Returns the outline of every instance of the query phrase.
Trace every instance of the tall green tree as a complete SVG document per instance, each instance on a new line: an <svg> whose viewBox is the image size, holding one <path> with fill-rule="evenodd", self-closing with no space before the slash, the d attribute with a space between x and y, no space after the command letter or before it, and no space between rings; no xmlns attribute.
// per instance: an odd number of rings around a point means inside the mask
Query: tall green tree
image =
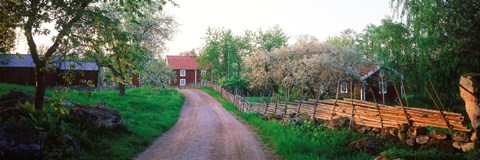
<svg viewBox="0 0 480 160"><path fill-rule="evenodd" d="M98 7L98 3L104 2L100 0L82 0L68 1L46 0L30 0L22 1L10 0L0 1L0 11L8 11L8 17L2 16L0 24L9 23L13 23L7 28L19 28L25 35L33 61L35 65L35 100L34 104L36 109L41 109L43 106L45 90L45 75L47 63L52 60L53 55L58 54L57 50L63 46L67 39L76 39L71 33L77 29L81 28L90 23L82 23L88 21L93 22L91 20L105 13L105 11ZM54 23L54 29L58 32L53 37L53 43L48 48L44 55L40 56L37 49L37 45L33 37L36 35L47 35L52 33L52 29L41 27L48 23ZM124 12L135 14L140 5L148 2L150 0L117 0L120 2ZM168 1L162 1L160 7ZM97 22L102 24L102 21Z"/></svg>
<svg viewBox="0 0 480 160"><path fill-rule="evenodd" d="M243 70L243 62L242 57L248 54L251 50L251 40L248 35L242 36L234 35L231 30L227 29L219 29L209 28L207 31L207 35L205 38L206 44L200 53L200 58L199 56L198 61L202 67L208 68L209 67L212 71L212 76L216 79L230 79L234 77L239 77Z"/></svg>
<svg viewBox="0 0 480 160"><path fill-rule="evenodd" d="M286 47L288 42L289 37L288 36L279 25L275 25L275 26L266 30L259 29L256 33L255 36L255 41L256 47L260 50L262 50L268 52L273 51L271 50L275 48Z"/></svg>
<svg viewBox="0 0 480 160"><path fill-rule="evenodd" d="M453 1L419 0L392 0L392 3L395 8L398 15L406 20L407 27L411 30L413 38L412 47L419 54L417 66L419 75L423 75L425 82L428 78L434 82L435 86L441 93L442 99L446 101L449 106L455 104L458 99L458 83L460 75L470 72L480 72L480 32L480 1L475 0Z"/></svg>
<svg viewBox="0 0 480 160"><path fill-rule="evenodd" d="M369 56L397 70L403 74L407 83L408 90L417 94L426 96L425 92L423 88L428 85L431 79L443 100L448 106L452 106L459 100L458 93L458 81L461 74L472 72L480 72L480 41L478 38L480 35L480 2L475 0L457 1L415 0L392 0L392 4L395 13L402 22L396 22L391 19L382 20L382 24L378 26L371 25L366 28L359 38L360 50Z"/></svg>
<svg viewBox="0 0 480 160"><path fill-rule="evenodd" d="M100 37L91 39L91 51L89 56L94 58L100 66L108 67L113 74L113 81L118 83L119 96L123 96L126 90L126 86L131 83L131 78L136 74L143 73L148 74L149 72L145 70L147 66L152 66L154 57L158 57L163 53L166 41L172 39L177 27L177 23L172 16L165 15L157 6L161 4L161 1L152 0L149 4L137 10L138 14L132 16L122 11L121 3L115 2L105 3L102 7L107 11L105 23L103 23L104 27L97 27L93 28ZM166 66L158 65L155 67L164 67ZM106 30L102 28L108 28ZM118 21L114 20L121 19Z"/></svg>

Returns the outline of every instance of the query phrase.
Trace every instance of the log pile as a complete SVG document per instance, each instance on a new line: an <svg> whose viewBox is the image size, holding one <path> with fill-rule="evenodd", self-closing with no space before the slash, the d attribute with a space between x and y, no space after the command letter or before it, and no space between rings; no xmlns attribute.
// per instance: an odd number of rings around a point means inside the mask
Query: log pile
<svg viewBox="0 0 480 160"><path fill-rule="evenodd" d="M390 106L352 99L335 100L335 99L318 100L315 112L315 117L324 120L330 120L342 117L352 118L355 124L360 125L378 128L383 128L388 127L399 128L403 124L411 124L411 126L422 127L431 126L441 128L445 128L458 131L471 131L467 127L463 125L464 117L462 114L450 112L443 112L443 116L438 110L422 109L421 108L405 107L405 112L402 106ZM234 104L239 109L245 112L251 112L261 114L268 114L274 112L275 103L271 103L267 104L263 103L251 103L239 96L230 94L218 86L212 86L213 88L221 93L223 98L228 100ZM314 111L315 100L308 100L304 101L298 100L293 103L287 103L287 114L296 113L301 102L300 112L309 115L313 115ZM281 112L285 108L285 104L279 102L277 112ZM276 115L280 113L272 113Z"/></svg>

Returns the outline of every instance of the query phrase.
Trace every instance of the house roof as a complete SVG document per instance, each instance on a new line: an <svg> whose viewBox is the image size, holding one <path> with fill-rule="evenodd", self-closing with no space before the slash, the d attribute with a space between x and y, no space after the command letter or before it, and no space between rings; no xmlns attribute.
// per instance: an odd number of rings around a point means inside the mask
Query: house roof
<svg viewBox="0 0 480 160"><path fill-rule="evenodd" d="M99 68L96 63L97 62L87 61L82 61L78 62L74 61L62 61L59 66L59 69L62 70L69 70L74 69L72 70L90 71L98 71L99 69Z"/></svg>
<svg viewBox="0 0 480 160"><path fill-rule="evenodd" d="M0 67L25 67L29 68L34 67L34 64L31 56L26 54L19 54L18 56L15 54L1 54L0 57Z"/></svg>
<svg viewBox="0 0 480 160"><path fill-rule="evenodd" d="M362 66L361 71L359 76L361 80L362 81L368 78L376 72L381 68L380 65L381 64L372 64L368 65Z"/></svg>
<svg viewBox="0 0 480 160"><path fill-rule="evenodd" d="M167 63L174 69L196 69L198 68L198 64L196 61L194 56L173 56L167 55Z"/></svg>
<svg viewBox="0 0 480 160"><path fill-rule="evenodd" d="M31 56L32 55L26 54L19 54L18 56L15 54L3 54L1 55L0 56L0 67L5 67L12 68L16 67L31 68L35 67L35 65ZM83 61L63 61L59 63L58 58L53 57L54 61L52 68L53 67L57 67L61 70L70 70L72 65L74 70L93 71L97 71L100 69L99 68L95 62Z"/></svg>

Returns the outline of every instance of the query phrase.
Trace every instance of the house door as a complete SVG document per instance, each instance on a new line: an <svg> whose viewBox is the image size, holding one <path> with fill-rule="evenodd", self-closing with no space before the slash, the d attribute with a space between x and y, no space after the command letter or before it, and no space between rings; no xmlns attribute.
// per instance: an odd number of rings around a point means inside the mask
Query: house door
<svg viewBox="0 0 480 160"><path fill-rule="evenodd" d="M180 86L185 86L186 84L186 80L184 79L180 79Z"/></svg>

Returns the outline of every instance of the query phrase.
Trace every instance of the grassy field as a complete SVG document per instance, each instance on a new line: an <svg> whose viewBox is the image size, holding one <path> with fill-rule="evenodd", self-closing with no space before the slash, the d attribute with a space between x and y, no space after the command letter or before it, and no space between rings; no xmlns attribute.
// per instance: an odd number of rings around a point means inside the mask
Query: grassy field
<svg viewBox="0 0 480 160"><path fill-rule="evenodd" d="M271 148L275 154L281 158L294 160L301 159L373 159L379 155L385 155L390 159L396 158L407 159L443 159L447 160L452 159L480 159L480 150L478 148L466 153L462 153L461 151L445 150L433 148L420 147L414 148L399 144L387 144L374 154L368 154L364 152L355 152L346 146L351 142L366 137L366 135L344 129L338 130L330 130L321 126L317 126L307 123L300 126L294 125L283 125L279 122L274 120L270 121L265 120L255 114L251 114L244 113L238 110L229 102L221 98L219 93L208 87L201 87L200 89L208 93L217 99L225 108L246 120L248 124L254 127L260 136L261 140Z"/></svg>
<svg viewBox="0 0 480 160"><path fill-rule="evenodd" d="M56 90L48 89L46 95L55 99L62 97L74 103L89 105L99 102L106 102L110 108L116 109L119 112L127 126L127 131L119 132L111 132L89 133L87 138L83 138L82 151L82 157L85 159L131 159L151 144L154 139L160 136L173 126L179 117L180 109L183 104L184 98L182 94L175 89L144 88L138 88L128 89L125 96L122 97L118 96L118 91L114 90L104 90L88 92L87 91L65 90ZM34 89L33 87L4 84L0 84L0 96L8 93L8 91L14 89L33 93Z"/></svg>

